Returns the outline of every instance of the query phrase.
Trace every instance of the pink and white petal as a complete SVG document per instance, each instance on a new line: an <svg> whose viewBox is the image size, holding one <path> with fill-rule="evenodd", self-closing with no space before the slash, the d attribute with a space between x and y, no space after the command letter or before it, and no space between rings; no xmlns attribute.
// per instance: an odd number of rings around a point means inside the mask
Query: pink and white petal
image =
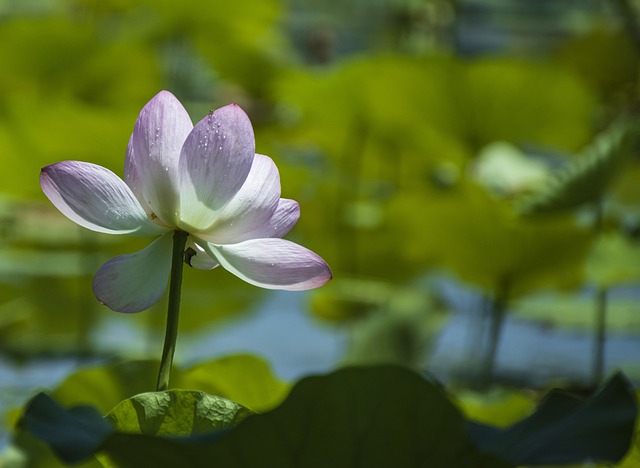
<svg viewBox="0 0 640 468"><path fill-rule="evenodd" d="M131 136L127 145L124 172L124 180L136 197L145 211L149 214L153 213L142 193L142 183L140 179L140 175L135 162L135 158L132 141L134 136Z"/></svg>
<svg viewBox="0 0 640 468"><path fill-rule="evenodd" d="M185 259L190 266L202 270L210 270L219 266L219 263L209 256L209 254L199 245L193 241L191 235L187 241L185 253Z"/></svg>
<svg viewBox="0 0 640 468"><path fill-rule="evenodd" d="M298 203L294 200L281 198L278 203L276 209L268 220L252 229L246 230L240 233L232 233L222 236L218 231L202 234L198 234L198 236L210 242L217 244L223 244L236 243L251 239L266 238L279 238L284 236L292 229L299 219L300 213L300 208Z"/></svg>
<svg viewBox="0 0 640 468"><path fill-rule="evenodd" d="M220 245L209 243L202 245L224 268L245 281L256 286L269 289L293 290L306 290L320 287L332 278L331 270L323 259L313 252L299 245L287 240L274 238L276 239L253 239L236 244Z"/></svg>
<svg viewBox="0 0 640 468"><path fill-rule="evenodd" d="M97 272L93 281L93 290L95 295L100 302L115 311L127 313L133 313L142 311L150 307L160 300L166 290L171 266L172 246L172 231L156 239L144 249L136 253L118 256L106 262Z"/></svg>
<svg viewBox="0 0 640 468"><path fill-rule="evenodd" d="M187 138L182 149L179 162L181 203L180 208L180 228L192 232L206 229L213 223L218 212L233 198L243 185L250 171L254 157L255 145L253 130L249 118L238 105L228 105L209 114L197 124Z"/></svg>
<svg viewBox="0 0 640 468"><path fill-rule="evenodd" d="M213 224L204 231L211 242L220 243L237 242L255 237L251 236L247 237L245 233L254 231L264 225L272 216L278 204L280 195L280 177L275 163L267 156L256 154L250 171L243 185L233 198L223 207L217 215Z"/></svg>
<svg viewBox="0 0 640 468"><path fill-rule="evenodd" d="M264 224L250 232L245 233L252 238L280 238L287 234L296 224L300 216L300 208L297 201L289 199L281 198L271 218Z"/></svg>
<svg viewBox="0 0 640 468"><path fill-rule="evenodd" d="M161 91L143 107L136 122L131 139L132 151L128 151L125 166L125 180L135 185L134 191L140 195L159 219L168 225L175 226L177 222L177 214L179 207L179 191L178 170L180 151L193 126L188 113L174 95L167 91Z"/></svg>
<svg viewBox="0 0 640 468"><path fill-rule="evenodd" d="M148 236L163 233L166 229L152 222L132 192L122 179L106 168L91 163L75 161L63 161L43 168L40 177L41 188L53 204L67 217L83 227L102 233Z"/></svg>

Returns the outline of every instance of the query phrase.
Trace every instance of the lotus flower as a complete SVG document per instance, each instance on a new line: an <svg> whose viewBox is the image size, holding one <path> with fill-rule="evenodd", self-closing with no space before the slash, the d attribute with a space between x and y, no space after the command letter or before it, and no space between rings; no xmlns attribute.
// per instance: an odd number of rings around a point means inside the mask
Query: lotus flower
<svg viewBox="0 0 640 468"><path fill-rule="evenodd" d="M109 259L96 273L93 283L94 292L99 301L116 311L131 313L147 309L161 298L166 290L171 266L173 231L182 231L188 235L184 261L199 269L213 269L219 265L250 284L269 289L306 290L321 286L331 278L330 268L316 253L282 238L299 219L299 204L293 200L280 198L280 180L276 164L267 156L256 154L253 130L249 118L238 105L229 105L212 112L194 126L182 104L169 92L161 91L140 112L127 148L123 180L107 168L87 162L65 161L43 167L40 178L41 187L52 203L67 217L83 227L102 233L157 237L142 251Z"/></svg>

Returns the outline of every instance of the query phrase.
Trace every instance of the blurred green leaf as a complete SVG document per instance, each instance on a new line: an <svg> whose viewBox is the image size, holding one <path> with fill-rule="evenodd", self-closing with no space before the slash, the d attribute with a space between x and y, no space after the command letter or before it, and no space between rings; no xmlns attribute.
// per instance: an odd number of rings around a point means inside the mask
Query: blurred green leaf
<svg viewBox="0 0 640 468"><path fill-rule="evenodd" d="M471 165L470 170L473 179L499 197L509 197L534 191L544 184L549 176L550 169L542 162L527 156L522 150L512 144L502 141L496 141L483 148Z"/></svg>
<svg viewBox="0 0 640 468"><path fill-rule="evenodd" d="M470 63L464 70L464 83L457 102L460 118L465 124L466 130L462 137L474 143L479 148L494 141L523 142L571 151L577 149L588 141L595 104L594 96L577 76L549 63L503 58L484 58Z"/></svg>
<svg viewBox="0 0 640 468"><path fill-rule="evenodd" d="M142 361L130 361L102 366L93 367L77 371L68 377L52 392L52 396L63 405L88 404L97 407L102 414L106 414L120 402L138 394L155 389L159 364L157 360L146 360ZM173 379L180 379L181 369L174 369L172 375Z"/></svg>
<svg viewBox="0 0 640 468"><path fill-rule="evenodd" d="M465 62L441 58L412 58L400 56L384 55L350 59L323 73L298 70L275 83L277 96L287 107L289 118L300 131L296 138L322 146L333 159L341 155L351 134L364 131L373 148L391 143L401 148L411 148L423 158L438 157L442 154L435 150L450 146L452 151L444 154L455 160L459 154L465 155L465 149L454 150L461 142L474 151L494 141L524 142L573 150L586 143L590 130L590 119L595 102L588 89L572 74L551 64L496 58Z"/></svg>
<svg viewBox="0 0 640 468"><path fill-rule="evenodd" d="M503 428L514 424L530 415L534 409L536 403L532 393L525 390L504 388L492 388L482 393L466 389L455 392L455 401L462 411L467 419L496 427Z"/></svg>
<svg viewBox="0 0 640 468"><path fill-rule="evenodd" d="M439 264L453 271L462 279L491 291L505 282L509 285L510 295L516 296L543 285L559 287L576 287L582 280L582 261L587 254L594 235L590 230L578 227L574 219L569 216L540 219L523 219L516 216L507 203L493 198L482 189L468 182L454 193L443 194L439 196L424 196L398 197L392 202L390 218L393 224L404 229L404 241L395 246L397 255L422 259L423 264Z"/></svg>
<svg viewBox="0 0 640 468"><path fill-rule="evenodd" d="M247 355L233 355L202 363L186 369L173 368L171 378L171 387L198 390L236 401L255 410L263 410L270 409L282 400L288 389L287 385L273 375L267 363L258 357ZM105 414L119 402L135 395L153 390L156 384L159 361L154 360L132 361L81 370L68 377L52 394L59 401L64 405L79 404L92 404Z"/></svg>
<svg viewBox="0 0 640 468"><path fill-rule="evenodd" d="M624 31L614 28L596 28L584 34L569 38L561 44L555 54L555 59L560 63L569 67L582 77L605 99L627 105L629 96L634 95L638 73L638 52L632 38Z"/></svg>
<svg viewBox="0 0 640 468"><path fill-rule="evenodd" d="M40 168L47 164L67 159L87 160L113 167L121 167L127 140L138 110L161 86L158 62L152 48L141 40L115 35L116 27L106 34L94 20L83 21L82 15L74 16L64 9L54 12L5 18L0 24L0 40L13 46L0 49L0 61L5 69L12 72L0 75L0 86L6 91L0 98L0 153L7 175L2 180L3 191L18 195L42 198L37 180Z"/></svg>
<svg viewBox="0 0 640 468"><path fill-rule="evenodd" d="M3 85L25 97L35 94L44 98L64 96L97 105L116 105L129 104L128 100L145 98L150 89L157 88L160 84L159 65L149 45L138 38L126 35L124 30L115 28L108 32L93 18L75 16L64 11L57 14L27 15L8 18L0 24L0 37L4 42L11 40L14 46L0 51L0 58L13 71L2 75ZM16 99L16 95L6 94L3 99Z"/></svg>
<svg viewBox="0 0 640 468"><path fill-rule="evenodd" d="M289 385L284 382L274 375L269 365L259 357L248 355L233 355L198 364L182 371L182 375L175 385L185 388L197 389L209 394L227 398L255 411L262 412L273 408L283 400L289 391Z"/></svg>
<svg viewBox="0 0 640 468"><path fill-rule="evenodd" d="M627 284L637 284L640 280L640 243L626 238L619 234L613 233L607 233L599 236L587 260L585 268L586 279L593 284L603 287L621 286Z"/></svg>
<svg viewBox="0 0 640 468"><path fill-rule="evenodd" d="M42 167L48 164L69 159L88 161L107 166L118 172L123 165L125 148L135 117L135 111L120 110L111 108L99 108L69 99L61 99L53 95L46 100L17 98L9 104L10 119L3 122L0 115L0 154L7 171L2 181L4 191L17 196L27 196L44 200L38 182L38 176Z"/></svg>
<svg viewBox="0 0 640 468"><path fill-rule="evenodd" d="M394 288L386 282L373 280L341 277L336 278L313 294L311 308L313 313L320 318L330 321L350 321L362 318L383 306L389 301Z"/></svg>
<svg viewBox="0 0 640 468"><path fill-rule="evenodd" d="M83 278L66 278L41 276L33 278L16 278L21 296L0 304L0 314L16 317L15 326L8 330L2 341L0 347L5 353L21 357L46 354L61 355L73 353L92 353L91 347L87 346L86 335L87 328L91 327L95 318L90 305L85 302L91 295L90 283Z"/></svg>
<svg viewBox="0 0 640 468"><path fill-rule="evenodd" d="M426 291L422 288L396 286L390 283L371 279L338 277L312 295L311 311L318 317L324 320L346 324L350 335L346 353L343 362L348 365L399 364L418 369L424 369L427 351L446 318L446 308L431 291Z"/></svg>
<svg viewBox="0 0 640 468"><path fill-rule="evenodd" d="M350 325L350 338L344 361L348 365L393 364L403 365L419 371L428 367L427 358L447 317L442 307L435 304L428 296L399 290L393 303Z"/></svg>
<svg viewBox="0 0 640 468"><path fill-rule="evenodd" d="M415 178L424 172L425 161L443 156L455 160L468 157L467 150L454 137L460 133L458 116L450 101L451 95L446 86L452 87L456 64L449 59L435 58L429 60L387 55L355 58L343 62L327 70L294 70L274 83L276 96L281 103L281 111L287 133L282 136L292 143L318 147L348 175L364 178L398 176ZM415 172L416 165L424 169Z"/></svg>
<svg viewBox="0 0 640 468"><path fill-rule="evenodd" d="M371 276L398 282L414 277L440 261L440 251L457 251L466 240L433 239L437 235L448 236L439 216L430 217L424 206L432 207L432 200L442 200L446 191L456 191L464 177L467 164L481 148L496 141L547 146L572 151L584 145L590 135L595 101L589 90L572 74L554 65L498 58L470 61L439 57L408 57L388 55L352 57L325 69L295 69L275 83L281 121L280 141L286 143L293 159L308 156L307 178L296 177L292 185L293 197L302 201L304 220L298 231L314 249L322 252L335 271L354 276ZM468 208L458 214L452 203L440 215L459 219L462 231ZM495 264L484 257L482 264ZM451 220L441 219L443 224L453 224ZM477 220L470 218L466 223L473 225ZM429 242L440 247L428 249ZM479 259L484 246L474 256Z"/></svg>
<svg viewBox="0 0 640 468"><path fill-rule="evenodd" d="M612 195L618 203L622 204L622 209L623 213L621 217L624 217L624 213L636 209L640 203L640 161L636 160L631 160L624 170L614 182L612 189Z"/></svg>
<svg viewBox="0 0 640 468"><path fill-rule="evenodd" d="M243 90L237 89L238 85L253 95L265 94L265 88L278 72L279 68L287 61L289 47L286 37L278 26L283 14L281 2L274 0L250 0L240 3L228 2L212 5L193 0L188 0L179 4L171 1L145 1L140 3L147 9L154 12L153 18L157 22L155 33L159 36L160 42L186 38L192 43L214 70L228 80L231 88L236 87L234 101L243 101L248 96L242 96Z"/></svg>
<svg viewBox="0 0 640 468"><path fill-rule="evenodd" d="M589 202L597 203L623 166L629 156L633 143L638 139L638 131L634 122L627 120L620 120L614 123L583 150L581 155L566 166L553 177L549 179L548 185L535 193L518 200L517 209L524 214L533 214L570 209Z"/></svg>

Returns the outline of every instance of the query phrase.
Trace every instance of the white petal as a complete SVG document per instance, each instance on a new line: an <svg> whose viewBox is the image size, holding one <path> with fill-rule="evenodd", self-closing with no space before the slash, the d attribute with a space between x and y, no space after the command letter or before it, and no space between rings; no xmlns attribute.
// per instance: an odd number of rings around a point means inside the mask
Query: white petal
<svg viewBox="0 0 640 468"><path fill-rule="evenodd" d="M131 136L128 143L126 151L124 174L124 182L128 185L143 208L149 216L153 212L151 208L142 193L142 184L135 160L132 139L133 141L133 136Z"/></svg>
<svg viewBox="0 0 640 468"><path fill-rule="evenodd" d="M306 290L318 287L330 280L332 276L331 271L325 261L313 252L299 245L284 239L253 239L236 244L218 245L207 243L201 244L224 268L250 284L269 289L298 290Z"/></svg>
<svg viewBox="0 0 640 468"><path fill-rule="evenodd" d="M106 168L90 163L74 161L63 161L43 168L40 177L40 183L43 191L55 206L67 217L78 224L94 231L113 234L148 235L157 235L167 230L152 222L132 192L122 179Z"/></svg>
<svg viewBox="0 0 640 468"><path fill-rule="evenodd" d="M261 228L272 217L280 197L280 177L275 163L267 156L256 154L248 176L241 188L236 194L221 210L217 215L214 224L204 231L208 240L215 243L235 243L255 237L247 234Z"/></svg>
<svg viewBox="0 0 640 468"><path fill-rule="evenodd" d="M190 117L178 99L167 91L161 91L144 106L137 119L131 139L131 151L127 151L127 158L125 162L125 179L130 185L133 191L143 198L158 218L168 225L173 226L177 225L177 214L179 207L179 195L178 168L180 152L187 136L193 127Z"/></svg>
<svg viewBox="0 0 640 468"><path fill-rule="evenodd" d="M255 226L254 228L245 230L239 233L231 233L222 237L218 231L203 233L199 233L198 237L216 244L220 244L235 243L251 239L268 238L279 238L284 236L291 230L298 220L300 215L300 210L299 205L295 200L281 198L278 203L276 210L272 213L271 217L261 224Z"/></svg>
<svg viewBox="0 0 640 468"><path fill-rule="evenodd" d="M219 263L210 257L208 253L201 247L193 241L190 236L187 242L185 252L185 261L192 267L202 270L210 270L220 265Z"/></svg>
<svg viewBox="0 0 640 468"><path fill-rule="evenodd" d="M93 290L99 301L113 310L120 312L131 313L143 311L159 301L166 289L171 266L172 246L172 232L168 232L154 241L144 249L133 254L122 255L114 258L105 263L97 272L93 281Z"/></svg>
<svg viewBox="0 0 640 468"><path fill-rule="evenodd" d="M187 138L181 152L179 165L181 202L180 209L180 227L189 232L207 229L214 221L217 213L234 197L245 181L251 168L255 150L255 144L253 130L246 114L237 105L228 105L208 115L197 124Z"/></svg>

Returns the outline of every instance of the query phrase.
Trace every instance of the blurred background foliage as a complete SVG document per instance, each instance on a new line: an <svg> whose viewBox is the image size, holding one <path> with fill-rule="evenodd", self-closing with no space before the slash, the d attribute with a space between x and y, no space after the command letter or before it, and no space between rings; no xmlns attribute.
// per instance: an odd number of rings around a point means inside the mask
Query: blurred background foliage
<svg viewBox="0 0 640 468"><path fill-rule="evenodd" d="M116 314L97 304L90 287L93 274L108 257L141 249L146 240L124 239L84 231L60 215L42 195L37 179L41 166L68 159L91 161L122 173L125 147L139 110L161 88L174 92L197 122L211 109L236 101L248 112L256 129L257 151L272 156L280 168L284 196L301 202L302 220L289 236L322 255L333 268L335 280L311 295L310 311L320 322L345 329L350 336L345 362L399 362L425 370L435 336L458 306L437 287L441 278L477 295L478 314L488 305L488 344L477 350L488 363L467 380L477 384L490 381L506 310L518 319L563 329L595 331L594 340L604 342L605 326L638 333L640 318L632 299L640 278L640 163L637 147L640 38L636 12L640 3L628 0L591 1L363 0L354 1L248 0L241 2L82 0L0 0L0 286L0 349L5 356L22 359L46 356L156 356L164 323L164 303L134 317ZM257 310L271 295L218 270L207 274L187 270L184 285L181 339L230 317ZM122 328L138 327L148 344L132 343ZM509 396L508 404L527 409L529 400ZM552 300L538 300L539 293L552 294ZM612 294L624 286L625 296Z"/></svg>

